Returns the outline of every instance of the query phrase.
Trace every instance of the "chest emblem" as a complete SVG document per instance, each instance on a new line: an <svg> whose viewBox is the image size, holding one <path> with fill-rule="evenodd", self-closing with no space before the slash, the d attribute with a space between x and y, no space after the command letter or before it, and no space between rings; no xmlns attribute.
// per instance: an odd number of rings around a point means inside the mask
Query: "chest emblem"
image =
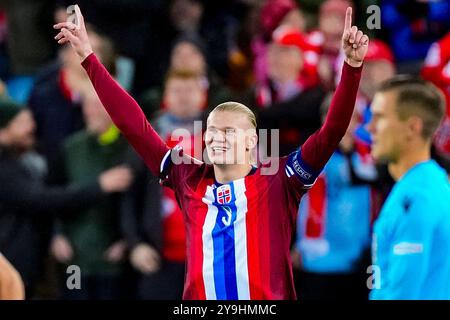
<svg viewBox="0 0 450 320"><path fill-rule="evenodd" d="M229 185L224 185L217 188L217 202L220 204L226 204L230 203L232 198L231 193L231 189Z"/></svg>

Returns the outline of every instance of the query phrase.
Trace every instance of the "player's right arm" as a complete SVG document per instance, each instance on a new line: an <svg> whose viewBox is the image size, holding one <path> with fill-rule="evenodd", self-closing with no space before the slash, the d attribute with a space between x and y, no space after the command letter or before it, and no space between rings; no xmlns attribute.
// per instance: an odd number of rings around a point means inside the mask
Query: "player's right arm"
<svg viewBox="0 0 450 320"><path fill-rule="evenodd" d="M105 68L99 61L93 52L86 30L83 17L77 4L75 10L78 21L78 25L70 22L64 22L56 24L53 28L61 30L55 38L59 44L69 43L79 56L86 71L102 103L114 123L130 143L140 155L154 175L159 175L161 161L169 149L167 146L148 122L143 112L137 103L112 77Z"/></svg>
<svg viewBox="0 0 450 320"><path fill-rule="evenodd" d="M362 70L363 61L368 49L369 38L361 32L356 26L352 26L352 9L349 7L346 12L345 27L342 38L342 47L346 57L342 70L341 79L333 96L330 107L322 127L309 137L300 149L290 155L286 167L288 177L292 177L296 176L305 189L311 188L317 177L339 145L349 126L353 113Z"/></svg>

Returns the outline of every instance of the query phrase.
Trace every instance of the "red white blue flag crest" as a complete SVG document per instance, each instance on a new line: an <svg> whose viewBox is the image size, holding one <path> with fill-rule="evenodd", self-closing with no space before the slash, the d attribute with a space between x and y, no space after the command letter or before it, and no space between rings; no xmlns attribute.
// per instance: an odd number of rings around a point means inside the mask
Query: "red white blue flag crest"
<svg viewBox="0 0 450 320"><path fill-rule="evenodd" d="M231 202L231 197L232 199L231 193L231 189L229 185L222 185L224 186L220 186L217 190L217 202L220 204L226 204Z"/></svg>

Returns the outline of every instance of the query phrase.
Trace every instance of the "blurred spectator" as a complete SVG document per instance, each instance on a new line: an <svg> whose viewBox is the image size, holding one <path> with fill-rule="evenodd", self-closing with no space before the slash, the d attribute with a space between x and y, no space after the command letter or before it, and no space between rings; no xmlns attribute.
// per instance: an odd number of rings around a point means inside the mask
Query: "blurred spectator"
<svg viewBox="0 0 450 320"><path fill-rule="evenodd" d="M352 2L347 0L327 0L321 4L319 12L319 20L318 31L315 35L315 42L322 47L322 52L318 66L319 73L322 84L329 89L334 89L334 81L336 74L336 70L340 70L340 62L337 58L339 56L342 38L342 34L340 32L344 26L346 8L352 6Z"/></svg>
<svg viewBox="0 0 450 320"><path fill-rule="evenodd" d="M203 39L206 48L205 55L207 62L210 66L220 77L225 78L228 72L228 56L238 22L231 9L233 5L231 1L180 0L171 0L169 10L171 23L176 32L177 37L185 35L195 35Z"/></svg>
<svg viewBox="0 0 450 320"><path fill-rule="evenodd" d="M176 30L181 33L192 34L198 34L203 14L204 14L204 7L202 1L198 0L172 0L170 8L170 17L173 25Z"/></svg>
<svg viewBox="0 0 450 320"><path fill-rule="evenodd" d="M259 23L260 27L259 31L252 40L252 49L254 57L254 71L257 85L267 82L267 46L272 40L272 36L275 30L280 26L286 26L303 34L305 30L305 23L302 12L295 1L291 0L267 0L261 8L259 14Z"/></svg>
<svg viewBox="0 0 450 320"><path fill-rule="evenodd" d="M236 32L233 43L231 46L228 59L229 71L226 82L235 95L243 95L247 93L255 83L254 66L254 58L252 50L252 38L256 35L259 28L259 19L260 5L258 1L258 4L246 7L246 10L242 10L244 14L240 25Z"/></svg>
<svg viewBox="0 0 450 320"><path fill-rule="evenodd" d="M41 66L51 60L55 52L55 45L52 36L54 32L52 28L52 13L54 6L54 0L26 0L20 1L4 0L0 2L0 8L4 9L6 14L8 30L8 53L10 64L10 70L12 75L21 76L33 76Z"/></svg>
<svg viewBox="0 0 450 320"><path fill-rule="evenodd" d="M305 22L301 11L298 5L295 1L285 0L267 0L261 10L260 15L261 26L261 30L263 38L266 42L270 42L273 33L278 26L283 25L287 25L301 32L305 31Z"/></svg>
<svg viewBox="0 0 450 320"><path fill-rule="evenodd" d="M421 72L423 78L433 83L442 90L446 98L446 115L443 122L438 130L434 139L434 143L438 156L442 158L440 164L444 166L449 173L450 171L450 31L447 35L432 45L428 53Z"/></svg>
<svg viewBox="0 0 450 320"><path fill-rule="evenodd" d="M365 63L360 88L362 97L369 103L373 100L374 95L380 84L394 75L396 71L394 57L390 48L383 41L376 39L372 39L369 44L368 52L365 59Z"/></svg>
<svg viewBox="0 0 450 320"><path fill-rule="evenodd" d="M382 2L381 8L382 22L383 29L388 33L390 46L393 50L398 66L399 72L404 73L419 73L421 62L424 59L431 44L443 36L450 29L450 1L446 0L429 1L417 0L412 1L402 0L387 0Z"/></svg>
<svg viewBox="0 0 450 320"><path fill-rule="evenodd" d="M76 2L84 13L85 21L94 24L100 32L108 36L117 46L119 56L131 58L135 65L134 70L133 92L140 94L145 89L159 84L168 63L167 59L174 36L168 25L168 2L161 0L131 0L127 1L119 0L102 0L98 1L84 0L77 0ZM57 8L55 15L57 19L64 19L66 8L75 3L70 0L57 0Z"/></svg>
<svg viewBox="0 0 450 320"><path fill-rule="evenodd" d="M174 193L171 189L159 186L157 178L151 176L141 160L138 160L140 169L136 181L124 200L123 228L132 247L130 257L132 265L142 274L138 286L138 298L143 299L181 299L183 290L186 252L185 231L183 216ZM194 156L194 139L201 141L202 136L201 123L199 132L195 132L194 121L201 120L207 97L207 91L202 82L202 75L190 71L171 70L166 77L164 94L165 108L154 121L154 127L171 148L178 144L183 147L184 152ZM181 141L174 138L175 130L184 129L187 136L183 135ZM203 151L200 144L198 151ZM196 154L197 159L202 154Z"/></svg>
<svg viewBox="0 0 450 320"><path fill-rule="evenodd" d="M359 126L356 130L356 136L361 142L365 142L368 146L371 142L369 133L366 127L371 118L370 105L373 99L375 93L381 83L395 75L396 69L393 53L387 45L387 44L377 39L371 39L369 45L364 64L361 81L357 98L357 102L356 109L358 113L359 121ZM339 59L343 62L343 57Z"/></svg>
<svg viewBox="0 0 450 320"><path fill-rule="evenodd" d="M205 57L205 49L204 42L198 37L194 35L193 36L185 35L177 39L173 47L170 57L170 70L186 71L197 74L201 77L201 83L207 92L207 99L204 106L206 108L211 108L225 101L230 99L231 93L221 82L219 78L209 66ZM140 100L142 106L147 116L152 117L158 111L165 108L165 101L163 98L162 88L156 87L146 91Z"/></svg>
<svg viewBox="0 0 450 320"><path fill-rule="evenodd" d="M394 76L396 71L396 67L393 54L387 44L378 39L370 39L369 46L365 60L355 108L358 119L358 124L355 130L354 136L361 150L365 149L366 154L370 153L371 144L372 142L368 128L368 124L371 119L371 114L370 107L375 93L382 82ZM394 181L388 172L386 164L380 163L376 165L378 173L378 179L376 182L376 188L380 191L378 195L380 198L376 201L380 204L388 195L394 183ZM341 53L337 60L339 64L344 62L344 57ZM336 82L340 79L340 71L336 76Z"/></svg>
<svg viewBox="0 0 450 320"><path fill-rule="evenodd" d="M66 299L112 299L121 297L122 290L121 281L126 245L119 232L119 194L112 194L70 216L62 218L58 223L56 233L52 241L52 253L59 262L78 265L81 270L81 290L69 290L63 281L62 297ZM89 177L98 176L103 170L113 170L111 178L119 180L123 186L122 190L126 189L130 183L131 177L128 169L121 167L110 169L123 163L128 146L118 130L113 124L92 87L88 85L82 95L82 109L87 128L70 136L64 141L62 152L62 163L60 176L65 177L66 183L76 185L83 184Z"/></svg>
<svg viewBox="0 0 450 320"><path fill-rule="evenodd" d="M354 138L354 132L359 120L355 110L347 131L340 144L338 149L333 155L315 184L302 200L300 205L297 232L297 239L294 254L294 264L301 268L297 278L298 299L313 300L337 300L341 299L358 300L368 300L368 294L366 269L370 262L370 230L371 216L374 210L373 196L374 192L370 184L376 180L376 170L370 155L358 143ZM325 116L331 99L331 95L322 105L321 114Z"/></svg>
<svg viewBox="0 0 450 320"><path fill-rule="evenodd" d="M50 219L53 212L61 215L70 213L77 208L91 204L101 199L104 193L121 190L122 186L116 181L111 179L111 174L104 174L97 179L97 175L86 176L82 183L64 188L47 188L43 182L45 174L45 161L33 151L35 123L29 110L21 108L9 101L2 101L0 107L0 250L11 262L17 269L23 278L27 292L27 297L32 297L35 283L42 272L42 261L46 254L46 245L49 234Z"/></svg>
<svg viewBox="0 0 450 320"><path fill-rule="evenodd" d="M51 40L51 36L53 32L51 25L51 13L55 2L51 0L40 0L34 1L30 0L20 1L14 1L6 0L0 2L0 8L4 9L5 15L3 22L6 22L7 28L2 30L6 47L7 59L5 56L8 65L3 67L2 71L6 72L4 79L7 85L10 96L15 100L21 103L26 103L30 94L34 81L35 74L42 65L50 61L55 56L55 45Z"/></svg>
<svg viewBox="0 0 450 320"><path fill-rule="evenodd" d="M352 2L344 0L328 0L324 1L320 7L319 16L319 29L323 35L323 50L325 55L331 58L336 58L339 52L341 46L342 36L338 31L343 26L345 13L347 7L352 6Z"/></svg>
<svg viewBox="0 0 450 320"><path fill-rule="evenodd" d="M84 125L80 107L80 91L88 80L86 73L80 64L79 59L70 47L66 46L61 49L59 53L59 59L52 64L44 68L36 77L36 83L33 89L28 103L35 119L36 119L37 129L36 133L39 144L39 151L47 158L49 169L49 181L53 183L58 183L59 178L54 171L55 163L57 161L60 148L63 141L67 136L77 131L82 129ZM93 27L89 27L88 31L94 50L110 72L115 73L115 54L112 44L110 40L93 29Z"/></svg>
<svg viewBox="0 0 450 320"><path fill-rule="evenodd" d="M267 67L269 79L264 85L256 88L256 103L259 108L258 113L260 127L267 129L280 129L280 154L285 155L292 151L304 142L320 125L320 104L325 93L318 84L317 77L313 74L305 76L304 61L304 56L303 52L307 46L301 33L289 27L282 26L274 32L273 40L268 49L267 62Z"/></svg>
<svg viewBox="0 0 450 320"><path fill-rule="evenodd" d="M203 41L198 37L194 35L193 36L185 35L177 39L173 47L171 56L170 57L170 69L179 70L187 70L199 74L203 76L207 76L208 71L208 67L207 62L205 58L206 49Z"/></svg>

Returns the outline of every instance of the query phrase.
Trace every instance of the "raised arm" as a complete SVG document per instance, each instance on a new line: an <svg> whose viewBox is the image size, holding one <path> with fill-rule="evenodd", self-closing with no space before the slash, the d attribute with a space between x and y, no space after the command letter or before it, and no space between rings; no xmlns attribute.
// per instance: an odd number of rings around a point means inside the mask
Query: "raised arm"
<svg viewBox="0 0 450 320"><path fill-rule="evenodd" d="M137 103L112 77L105 68L99 61L95 55L90 44L85 26L83 17L77 4L75 10L77 20L77 24L70 22L65 22L54 25L54 28L61 30L55 38L59 44L70 43L82 61L82 65L85 69L103 105L111 117L115 125L120 129L122 133L143 159L154 175L158 176L161 161L169 149L151 126Z"/></svg>
<svg viewBox="0 0 450 320"><path fill-rule="evenodd" d="M302 159L310 166L318 171L322 169L338 146L346 131L349 125L354 108L362 69L363 60L367 52L369 39L355 26L351 26L352 10L349 6L347 9L345 21L345 28L342 39L342 46L346 56L341 78L333 97L326 119L323 125L319 130L309 137L302 147L301 152Z"/></svg>

